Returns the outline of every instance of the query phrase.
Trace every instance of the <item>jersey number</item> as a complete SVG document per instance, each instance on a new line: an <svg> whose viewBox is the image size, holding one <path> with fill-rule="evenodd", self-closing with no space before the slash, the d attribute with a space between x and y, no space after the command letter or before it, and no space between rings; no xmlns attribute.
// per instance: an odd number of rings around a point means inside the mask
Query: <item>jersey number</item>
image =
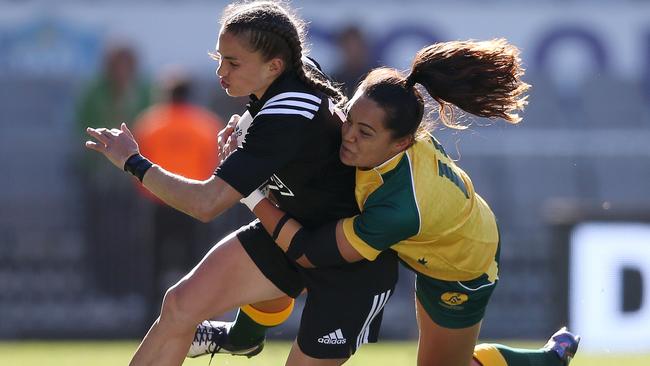
<svg viewBox="0 0 650 366"><path fill-rule="evenodd" d="M444 177L448 179L462 191L466 198L469 198L468 192L464 182L452 168L451 168L440 160L438 160L438 170L439 176Z"/></svg>

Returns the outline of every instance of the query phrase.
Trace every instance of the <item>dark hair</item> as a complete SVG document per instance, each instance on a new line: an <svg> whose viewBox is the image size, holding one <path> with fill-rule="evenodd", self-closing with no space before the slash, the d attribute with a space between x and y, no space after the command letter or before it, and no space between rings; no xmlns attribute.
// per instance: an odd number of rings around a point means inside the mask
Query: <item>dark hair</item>
<svg viewBox="0 0 650 366"><path fill-rule="evenodd" d="M457 41L433 44L422 49L415 56L409 75L405 77L397 70L389 68L381 68L371 71L360 85L364 95L378 103L387 114L386 127L392 131L395 138L416 134L424 116L425 104L424 98L414 84L421 84L439 105L439 116L444 125L458 129L466 128L454 122L453 105L478 117L501 118L514 125L522 119L514 112L523 109L527 102L527 96L522 95L531 87L520 79L525 70L520 65L519 50L502 38L488 41Z"/></svg>
<svg viewBox="0 0 650 366"><path fill-rule="evenodd" d="M223 32L230 32L234 35L239 35L247 39L251 50L255 52L260 52L265 60L269 60L275 57L281 58L288 69L295 71L298 77L307 85L322 92L331 97L338 103L345 103L345 97L341 91L328 82L322 74L307 65L303 64L303 51L305 24L299 17L291 12L289 7L278 1L245 1L229 4L225 9L221 21Z"/></svg>
<svg viewBox="0 0 650 366"><path fill-rule="evenodd" d="M191 95L191 91L192 87L190 79L181 79L168 86L166 91L168 94L169 101L173 103L184 103L189 102Z"/></svg>

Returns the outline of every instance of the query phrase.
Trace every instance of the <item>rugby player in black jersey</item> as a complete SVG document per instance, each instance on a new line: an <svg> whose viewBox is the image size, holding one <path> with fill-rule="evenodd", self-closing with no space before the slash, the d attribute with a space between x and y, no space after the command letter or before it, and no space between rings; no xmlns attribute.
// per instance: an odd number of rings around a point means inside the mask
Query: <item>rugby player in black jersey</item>
<svg viewBox="0 0 650 366"><path fill-rule="evenodd" d="M354 168L342 166L338 158L341 119L335 105L344 99L314 68L307 65L303 57L303 24L287 7L269 1L232 4L224 11L215 57L219 63L217 74L223 87L230 96L251 96L247 112L253 119L241 139L241 146L224 159L213 177L205 181L192 180L168 172L139 154L138 144L124 123L119 129L88 128L87 132L94 140L86 142L86 146L103 154L115 165L135 175L147 189L171 206L203 221L209 221L266 183L279 206L307 227L315 227L359 212L354 197ZM204 320L245 304L251 304L240 309L236 324L243 324L240 331L223 323L212 329L209 323L198 329L208 330L206 340L227 348L227 352L253 355L262 349L265 326L277 325L287 318L293 303L287 297L296 297L306 288L307 296L298 337L286 363L296 365L318 364L323 359L345 361L356 349L358 336L369 342L376 340L383 307L392 293L397 278L397 261L393 252L388 251L373 262L364 261L338 268L304 269L290 261L258 222L253 222L226 237L213 247L197 266L166 293L159 316L143 340L131 361L131 365L181 365L195 334L196 326Z"/></svg>

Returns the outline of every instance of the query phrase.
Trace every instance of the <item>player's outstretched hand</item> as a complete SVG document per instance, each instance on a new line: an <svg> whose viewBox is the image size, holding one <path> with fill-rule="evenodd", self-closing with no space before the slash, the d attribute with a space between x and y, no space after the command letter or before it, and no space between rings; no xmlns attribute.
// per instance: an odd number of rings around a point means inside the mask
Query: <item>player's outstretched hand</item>
<svg viewBox="0 0 650 366"><path fill-rule="evenodd" d="M218 152L217 150L219 166L237 147L237 138L233 133L240 118L240 116L234 113L231 117L228 123L218 134Z"/></svg>
<svg viewBox="0 0 650 366"><path fill-rule="evenodd" d="M86 131L94 140L89 140L85 142L85 146L90 149L100 152L118 168L123 169L126 161L130 156L139 153L139 148L137 143L131 132L128 128L125 123L121 123L120 129L92 128L87 128Z"/></svg>

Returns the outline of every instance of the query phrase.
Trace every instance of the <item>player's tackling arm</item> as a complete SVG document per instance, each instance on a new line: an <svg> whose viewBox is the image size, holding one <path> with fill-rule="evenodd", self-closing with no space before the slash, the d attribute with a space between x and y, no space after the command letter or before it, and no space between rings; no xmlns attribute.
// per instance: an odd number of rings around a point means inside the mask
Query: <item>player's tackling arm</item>
<svg viewBox="0 0 650 366"><path fill-rule="evenodd" d="M345 237L342 226L342 220L322 227L313 231L303 228L301 224L293 219L289 219L282 225L281 219L285 216L285 212L278 208L267 199L263 199L255 206L253 211L270 235L277 235L276 242L290 257L295 255L296 262L302 266L307 268L337 265L359 261L364 258L350 243ZM282 226L278 230L278 223Z"/></svg>

